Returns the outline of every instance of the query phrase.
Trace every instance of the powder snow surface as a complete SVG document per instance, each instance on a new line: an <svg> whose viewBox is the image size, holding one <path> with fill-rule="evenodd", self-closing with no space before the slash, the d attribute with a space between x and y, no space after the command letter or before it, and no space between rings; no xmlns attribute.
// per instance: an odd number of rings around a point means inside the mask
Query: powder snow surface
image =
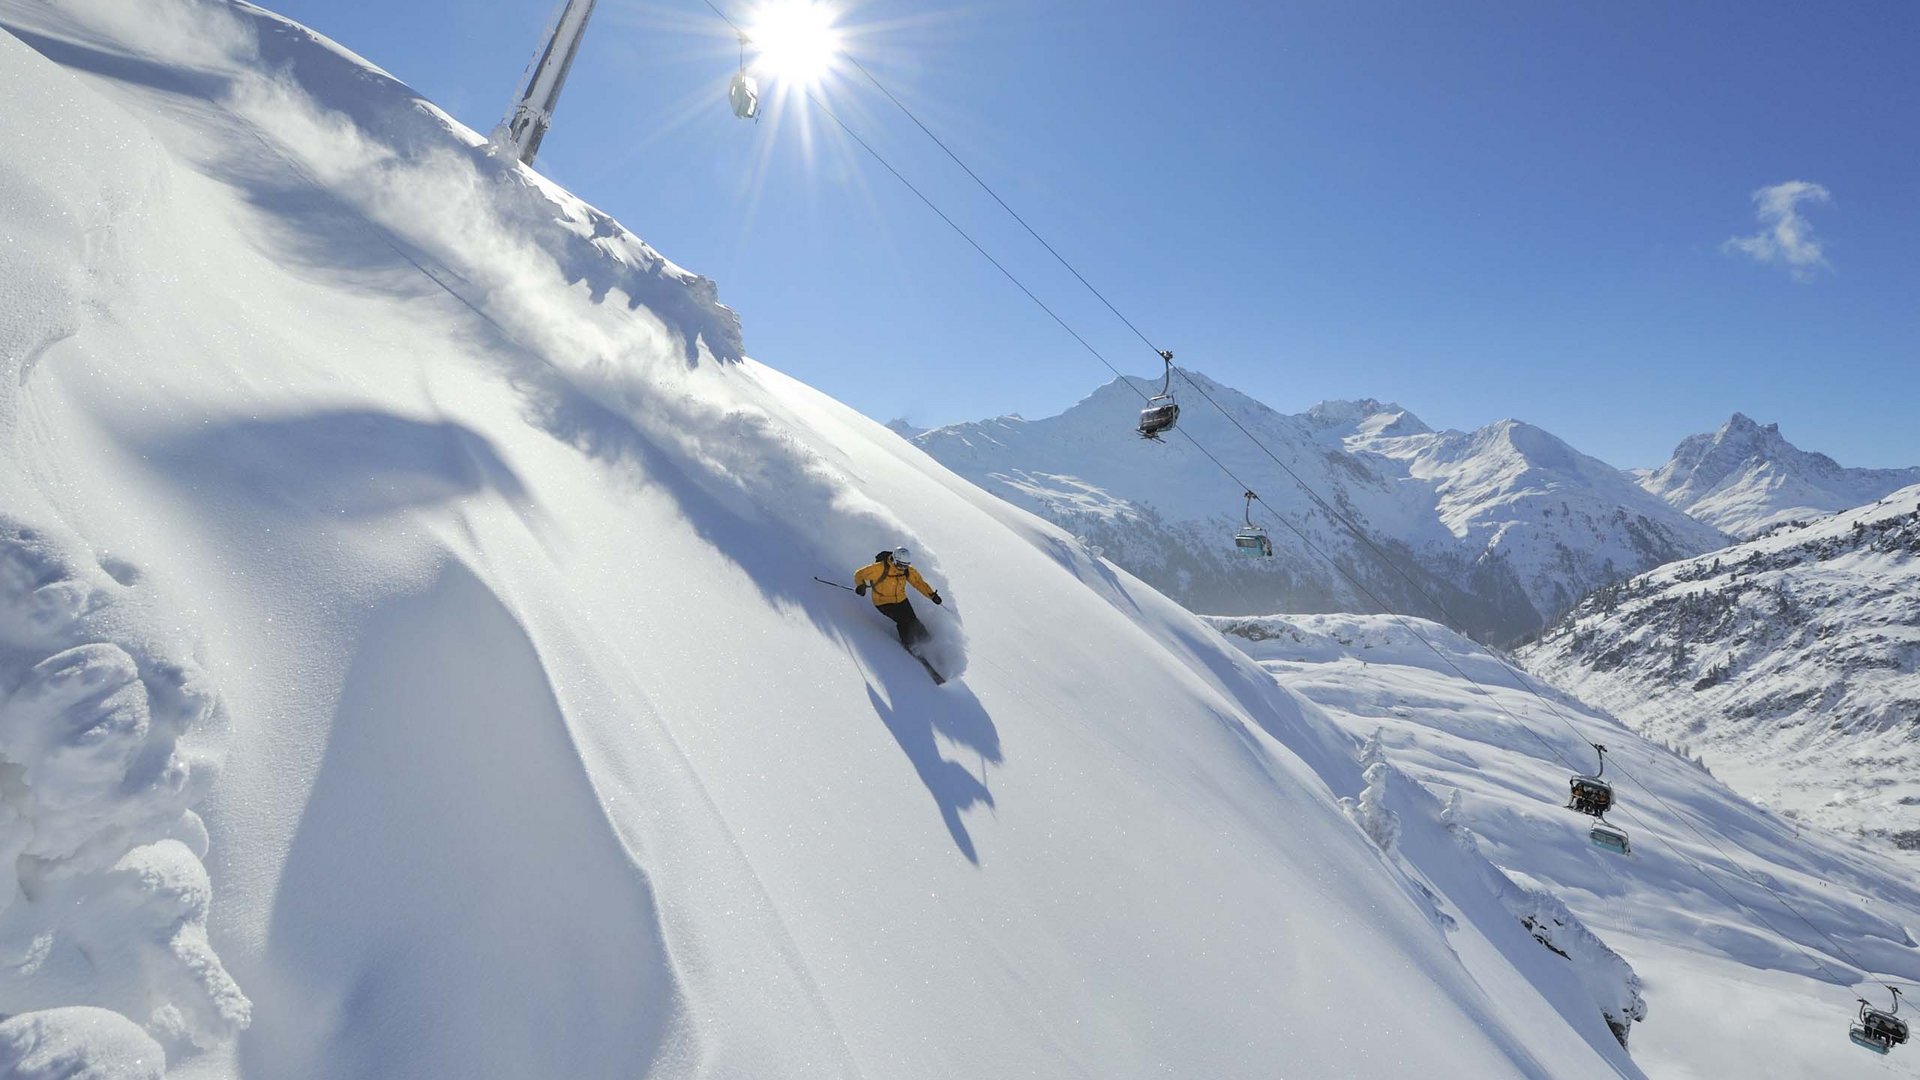
<svg viewBox="0 0 1920 1080"><path fill-rule="evenodd" d="M17 1075L152 1077L157 1047L178 1076L271 1078L796 1077L1639 1077L1582 977L1541 946L1458 842L1411 815L1399 848L1420 854L1414 871L1388 858L1339 806L1366 784L1346 733L1187 613L1035 518L975 489L884 428L749 359L716 289L545 180L486 157L477 137L340 47L246 4L0 1L0 231L0 589L8 696L0 724L0 840L16 857L0 880L0 1047ZM811 578L844 579L879 548L906 543L948 604L922 607L950 682L937 689L866 602Z"/></svg>

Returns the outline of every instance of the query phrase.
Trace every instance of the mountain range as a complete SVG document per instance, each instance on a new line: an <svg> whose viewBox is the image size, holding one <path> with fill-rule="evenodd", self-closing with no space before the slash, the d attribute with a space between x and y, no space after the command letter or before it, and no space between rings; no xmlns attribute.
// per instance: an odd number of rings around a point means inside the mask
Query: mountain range
<svg viewBox="0 0 1920 1080"><path fill-rule="evenodd" d="M1853 469L1791 445L1778 431L1737 413L1716 432L1690 436L1659 469L1621 470L1587 455L1535 425L1507 418L1471 432L1435 431L1402 405L1370 399L1322 402L1300 414L1284 414L1196 372L1181 372L1186 404L1179 429L1156 444L1133 435L1133 416L1151 381L1116 379L1057 416L1032 421L1015 415L921 431L896 420L891 427L949 467L1009 501L1050 519L1194 610L1220 614L1394 610L1436 619L1489 641L1516 641L1544 627L1593 589L1675 560L1708 552L1782 522L1812 519L1871 501L1920 478L1920 469ZM1250 560L1236 554L1230 536L1246 522L1231 474L1259 488L1253 521L1269 532L1276 557Z"/></svg>
<svg viewBox="0 0 1920 1080"><path fill-rule="evenodd" d="M1631 477L1533 425L1509 419L1471 432L1435 431L1402 406L1371 400L1324 402L1301 414L1285 415L1200 373L1182 372L1188 391L1180 428L1159 443L1140 439L1132 429L1146 381L1114 380L1061 414L1037 421L1011 416L923 431L913 441L939 461L996 494L1059 524L1192 609L1219 614L1379 610L1380 605L1442 621L1487 640L1510 640L1534 631L1599 585L1725 544L1726 535L1640 488ZM1272 536L1273 559L1236 556L1231 534L1244 523L1241 491L1229 472L1261 495L1254 517Z"/></svg>

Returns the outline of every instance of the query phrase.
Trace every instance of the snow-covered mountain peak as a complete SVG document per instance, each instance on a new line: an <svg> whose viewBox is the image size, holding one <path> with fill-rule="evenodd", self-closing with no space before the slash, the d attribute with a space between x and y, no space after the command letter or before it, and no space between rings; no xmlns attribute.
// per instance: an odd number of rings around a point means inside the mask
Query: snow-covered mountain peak
<svg viewBox="0 0 1920 1080"><path fill-rule="evenodd" d="M1509 418L1494 422L1474 434L1474 445L1513 455L1529 467L1563 473L1572 473L1589 467L1595 460L1580 454L1564 441L1530 422Z"/></svg>
<svg viewBox="0 0 1920 1080"><path fill-rule="evenodd" d="M1328 400L1313 404L1301 418L1319 440L1359 450L1372 440L1429 433L1431 429L1410 411L1395 403L1382 402L1371 398L1352 400Z"/></svg>
<svg viewBox="0 0 1920 1080"><path fill-rule="evenodd" d="M1816 518L1868 502L1920 480L1920 469L1847 469L1826 454L1799 449L1781 434L1778 423L1762 424L1737 411L1715 431L1690 436L1680 442L1667 464L1636 477L1643 488L1694 516L1738 537L1754 536L1781 522Z"/></svg>

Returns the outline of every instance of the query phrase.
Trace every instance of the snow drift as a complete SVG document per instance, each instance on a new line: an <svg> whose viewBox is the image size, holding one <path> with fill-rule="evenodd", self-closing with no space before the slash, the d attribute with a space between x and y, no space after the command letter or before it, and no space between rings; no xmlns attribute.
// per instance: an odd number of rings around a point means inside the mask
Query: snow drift
<svg viewBox="0 0 1920 1080"><path fill-rule="evenodd" d="M576 1077L1401 1076L1409 1059L1440 1075L1640 1076L1574 974L1555 964L1486 890L1429 867L1422 883L1391 867L1337 805L1361 783L1345 737L1195 619L1051 527L972 488L888 431L747 357L717 290L545 180L486 157L476 136L339 46L247 4L0 1L0 73L9 97L0 183L11 242L0 250L7 608L30 633L7 653L4 842L34 856L0 919L8 992L0 1055L18 1074L152 1076L160 1066L199 1077ZM926 610L958 680L936 689L866 602L820 584L903 542L951 603Z"/></svg>

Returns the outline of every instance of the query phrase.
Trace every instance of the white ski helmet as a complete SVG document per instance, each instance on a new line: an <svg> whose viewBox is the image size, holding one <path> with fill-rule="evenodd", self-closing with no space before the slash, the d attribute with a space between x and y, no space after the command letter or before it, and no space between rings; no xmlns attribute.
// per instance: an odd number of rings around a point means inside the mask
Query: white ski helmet
<svg viewBox="0 0 1920 1080"><path fill-rule="evenodd" d="M897 564L903 566L910 566L912 561L910 550L903 546L894 550L893 555L893 561Z"/></svg>

